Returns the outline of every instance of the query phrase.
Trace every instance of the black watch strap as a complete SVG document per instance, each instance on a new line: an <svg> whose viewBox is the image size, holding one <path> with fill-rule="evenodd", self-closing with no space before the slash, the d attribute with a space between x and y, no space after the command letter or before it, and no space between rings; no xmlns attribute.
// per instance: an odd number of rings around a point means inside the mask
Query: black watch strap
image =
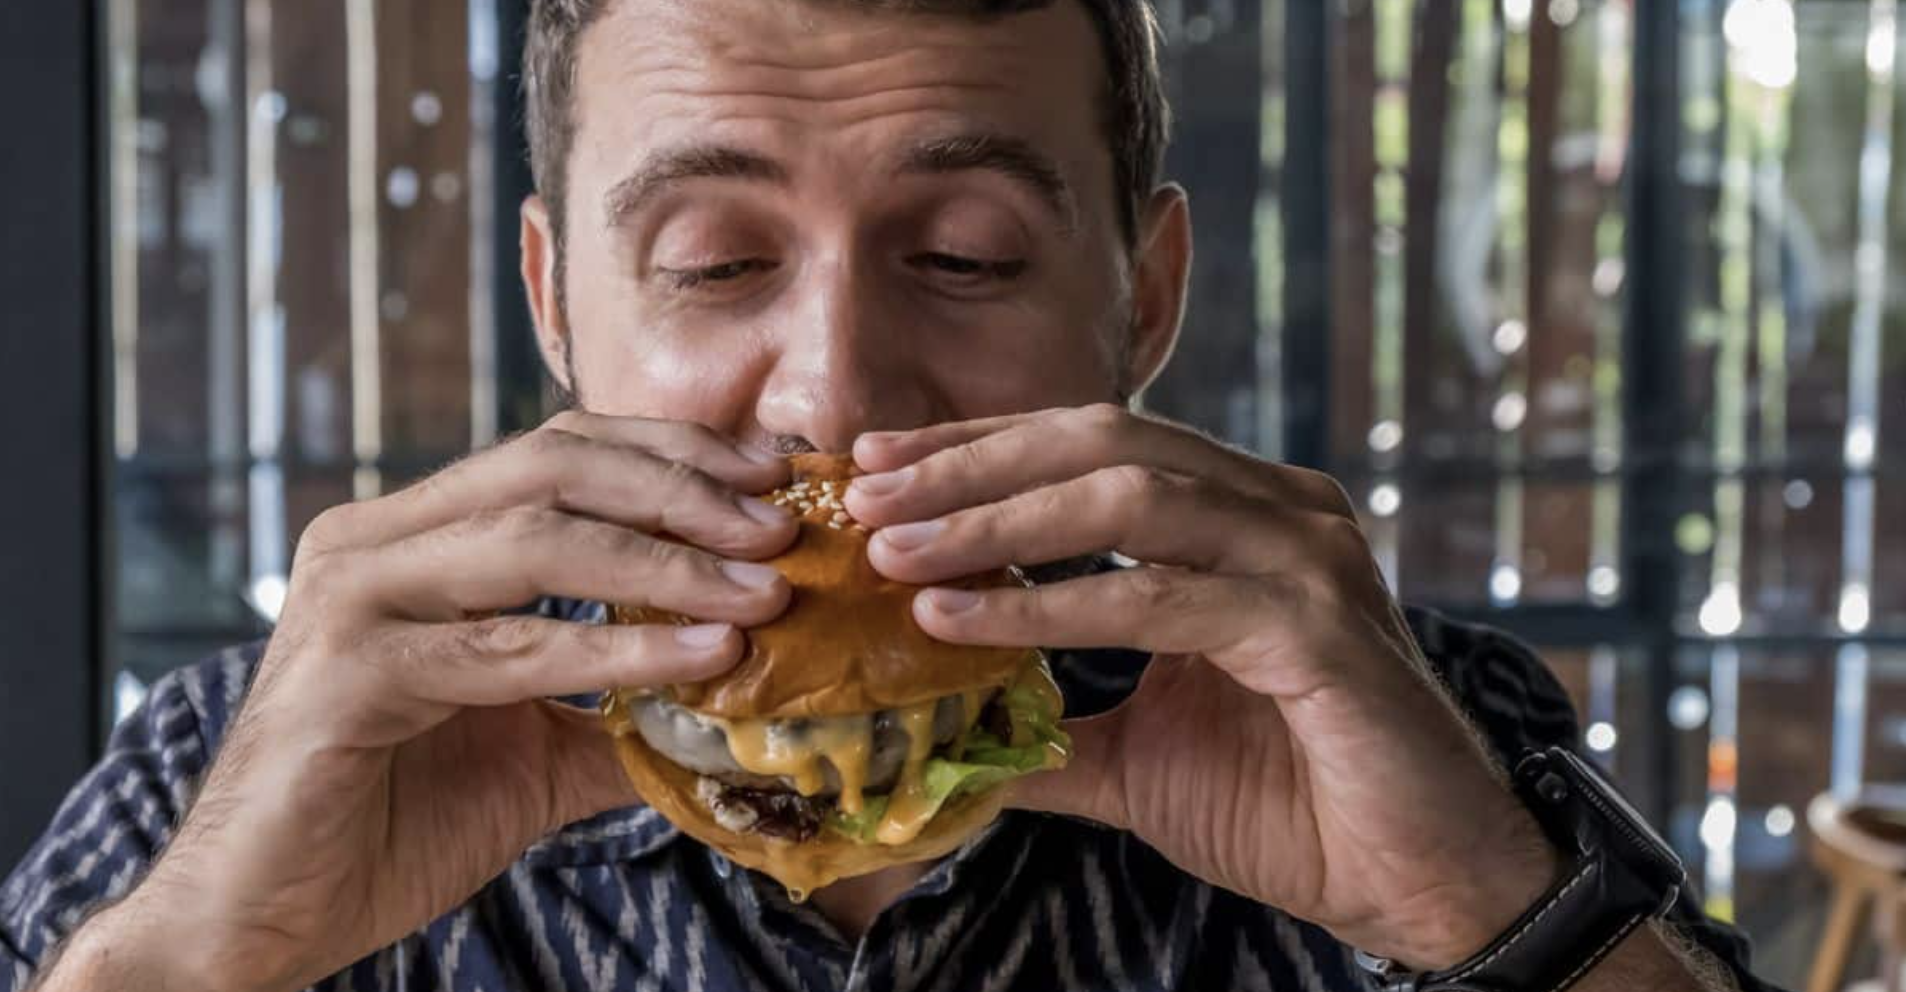
<svg viewBox="0 0 1906 992"><path fill-rule="evenodd" d="M1686 876L1678 859L1632 808L1592 768L1569 751L1560 747L1526 753L1513 772L1516 791L1568 861L1562 877L1497 939L1469 960L1440 972L1409 973L1393 962L1359 954L1358 960L1386 992L1559 992L1580 979L1640 924L1670 909Z"/></svg>

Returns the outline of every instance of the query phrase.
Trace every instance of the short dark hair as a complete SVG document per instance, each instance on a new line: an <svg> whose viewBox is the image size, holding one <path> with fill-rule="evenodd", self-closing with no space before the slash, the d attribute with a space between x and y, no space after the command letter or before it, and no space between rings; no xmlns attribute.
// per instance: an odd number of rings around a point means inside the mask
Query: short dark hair
<svg viewBox="0 0 1906 992"><path fill-rule="evenodd" d="M1135 244L1142 208L1161 181L1170 121L1158 60L1159 32L1150 0L1077 0L1086 6L1099 35L1106 72L1102 112L1104 132L1111 152L1123 234L1128 244ZM583 34L615 0L532 0L524 52L523 81L531 162L537 190L548 203L560 242L566 198L566 172L575 132L574 108L579 44ZM958 15L984 20L1047 7L1055 0L827 0L876 10Z"/></svg>

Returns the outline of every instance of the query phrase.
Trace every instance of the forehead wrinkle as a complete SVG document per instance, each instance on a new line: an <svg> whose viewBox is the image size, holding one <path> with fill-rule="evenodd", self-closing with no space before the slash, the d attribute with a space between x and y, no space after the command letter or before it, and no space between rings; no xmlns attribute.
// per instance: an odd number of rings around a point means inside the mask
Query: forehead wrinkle
<svg viewBox="0 0 1906 992"><path fill-rule="evenodd" d="M1063 80L1051 80L1054 52L1033 48L1046 33L1032 30L1032 19L1055 17L1065 4L1008 18L976 32L967 20L952 20L943 32L933 18L842 29L805 30L832 19L803 9L799 33L792 18L750 7L710 20L722 3L705 8L664 2L669 30L658 30L654 21L614 16L586 42L598 85L579 87L585 116L601 123L604 114L636 126L623 135L650 146L717 137L740 146L762 148L749 138L757 125L783 132L765 147L824 138L910 116L920 124L907 130L927 136L995 132L1008 136L1027 128L1021 110L1029 99L1043 108L1061 90L1094 77L1068 70ZM1077 200L1099 184L1096 170L1074 176L1078 162L1069 139L1054 150ZM875 151L863 163L893 168L906 138ZM1084 226L1083 202L1058 215ZM1079 98L1097 107L1097 89L1080 86ZM1071 113L1060 129L1070 136L1081 115ZM993 169L1027 189L1039 191L1006 169ZM1076 137L1097 143L1096 126ZM610 57L618 48L636 57Z"/></svg>
<svg viewBox="0 0 1906 992"><path fill-rule="evenodd" d="M873 100L903 97L925 92L970 93L990 93L1007 96L1017 92L1013 85L999 78L939 79L898 83L874 83L860 88L860 92L821 92L822 87L808 86L789 88L767 79L730 81L717 78L720 74L697 68L686 67L654 73L661 78L644 80L643 98L734 99L753 99L801 104L852 104Z"/></svg>

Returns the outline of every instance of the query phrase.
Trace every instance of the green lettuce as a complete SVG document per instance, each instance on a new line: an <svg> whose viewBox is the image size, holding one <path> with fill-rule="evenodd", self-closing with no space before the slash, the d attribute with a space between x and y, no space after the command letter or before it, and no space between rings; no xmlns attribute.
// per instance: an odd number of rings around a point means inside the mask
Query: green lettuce
<svg viewBox="0 0 1906 992"><path fill-rule="evenodd" d="M1038 692L1017 685L1007 688L1002 698L1011 722L1013 741L1003 741L991 733L975 728L950 752L959 755L958 761L948 757L930 757L923 767L923 785L928 803L936 814L945 803L961 795L988 790L1030 773L1063 767L1070 750L1070 739L1058 725L1059 716ZM835 808L828 822L829 829L862 843L875 843L875 832L888 807L888 796L866 796L859 814L847 814Z"/></svg>

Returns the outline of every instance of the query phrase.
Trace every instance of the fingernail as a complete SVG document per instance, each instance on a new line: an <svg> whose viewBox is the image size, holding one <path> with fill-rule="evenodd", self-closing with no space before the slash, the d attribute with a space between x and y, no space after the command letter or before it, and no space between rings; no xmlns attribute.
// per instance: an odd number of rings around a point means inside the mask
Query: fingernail
<svg viewBox="0 0 1906 992"><path fill-rule="evenodd" d="M772 567L747 562L722 561L717 568L731 581L748 589L764 589L769 587L780 578L780 573Z"/></svg>
<svg viewBox="0 0 1906 992"><path fill-rule="evenodd" d="M947 525L945 519L938 519L881 528L877 533L876 537L897 551L911 551L932 541L945 531Z"/></svg>
<svg viewBox="0 0 1906 992"><path fill-rule="evenodd" d="M790 519L790 515L784 508L778 507L756 498L744 495L737 496L735 501L739 508L749 517L766 526L777 526L784 523Z"/></svg>
<svg viewBox="0 0 1906 992"><path fill-rule="evenodd" d="M720 623L680 627L676 631L675 636L679 643L690 648L703 649L715 646L722 642L732 629L732 625Z"/></svg>
<svg viewBox="0 0 1906 992"><path fill-rule="evenodd" d="M783 457L777 453L756 447L752 445L739 445L736 450L746 459L757 464L770 464L782 461Z"/></svg>
<svg viewBox="0 0 1906 992"><path fill-rule="evenodd" d="M889 495L897 491L910 482L914 474L914 468L910 466L896 471L858 477L852 481L852 488L868 496L877 497Z"/></svg>
<svg viewBox="0 0 1906 992"><path fill-rule="evenodd" d="M921 594L927 597L928 605L936 611L945 614L956 614L966 612L980 605L982 598L980 594L966 590L939 588L932 588Z"/></svg>

